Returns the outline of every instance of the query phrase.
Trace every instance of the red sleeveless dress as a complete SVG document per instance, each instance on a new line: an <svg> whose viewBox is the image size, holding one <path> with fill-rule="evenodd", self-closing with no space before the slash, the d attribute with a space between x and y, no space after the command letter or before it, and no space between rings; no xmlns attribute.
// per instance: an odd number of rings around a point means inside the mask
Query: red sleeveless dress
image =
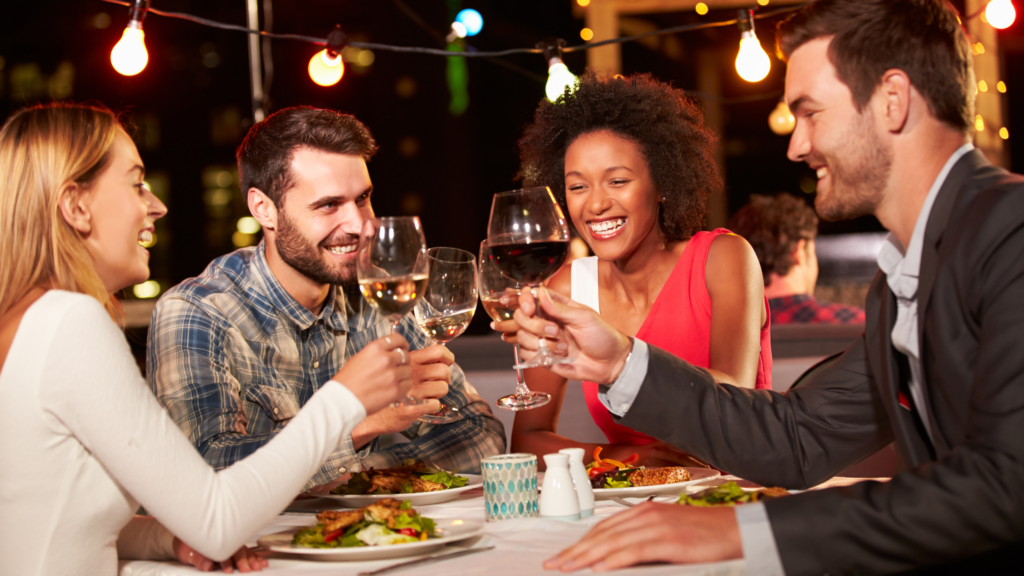
<svg viewBox="0 0 1024 576"><path fill-rule="evenodd" d="M636 336L645 342L669 352L697 366L708 368L710 363L711 300L707 290L705 275L706 262L711 243L717 236L732 233L722 228L709 232L699 232L691 238ZM656 439L615 422L607 409L598 399L598 384L591 382L583 382L583 389L588 408L595 422L611 443L635 445L648 444ZM770 341L770 315L760 334L760 350L756 382L756 389L771 389L771 377L772 359Z"/></svg>

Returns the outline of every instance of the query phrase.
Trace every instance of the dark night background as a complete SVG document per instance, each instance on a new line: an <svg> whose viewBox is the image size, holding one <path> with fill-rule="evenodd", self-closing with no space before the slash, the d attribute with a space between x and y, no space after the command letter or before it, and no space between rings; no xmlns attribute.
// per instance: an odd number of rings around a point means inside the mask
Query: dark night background
<svg viewBox="0 0 1024 576"><path fill-rule="evenodd" d="M119 76L110 65L110 52L127 22L127 8L97 0L7 1L0 19L0 118L27 104L55 99L96 100L129 114L153 190L164 198L171 211L157 226L158 244L153 247L152 276L164 289L201 271L211 259L232 249L237 220L248 212L237 186L233 152L252 122L247 35L150 14L144 24L150 59L145 71L134 77ZM451 116L444 57L376 51L369 67L348 63L340 84L326 88L314 85L305 71L309 58L320 48L293 40L272 40L273 81L269 92L269 112L299 103L352 113L369 126L382 148L369 167L377 191L373 203L378 215L419 214L430 246L457 246L474 252L485 235L491 194L515 187L512 178L518 165L514 144L542 95L547 66L539 54L504 57L501 62L467 59L470 102L464 115ZM697 50L715 50L721 74L724 117L722 140L730 214L752 193L789 192L813 200L801 188L813 187L813 174L806 166L786 160L787 137L771 134L766 121L782 92L785 67L772 56L772 72L763 82L749 85L737 76L733 64L740 34L735 25L623 45L623 73L647 72L687 90L696 90ZM407 5L433 30L445 34L454 12L468 6L483 13L485 28L468 42L481 51L531 46L547 37L563 37L571 45L582 44L583 12L570 0L407 0ZM323 37L339 23L352 40L411 46L444 47L442 43L391 0L276 0L272 6L272 31ZM1019 21L999 36L1004 55L1002 76L1009 89L1003 100L1010 136L1008 157L1011 170L1024 173L1024 147L1013 148L1013 135L1024 133L1024 45ZM152 7L240 25L246 24L244 0L154 0ZM630 25L660 28L686 23L734 18L733 10L713 10L703 18L692 12L633 17ZM881 230L876 220L868 218L823 226L823 234ZM758 36L767 50L774 44L774 20L757 21ZM585 54L566 54L566 63L577 75L585 69ZM473 332L485 327L486 315L480 313Z"/></svg>

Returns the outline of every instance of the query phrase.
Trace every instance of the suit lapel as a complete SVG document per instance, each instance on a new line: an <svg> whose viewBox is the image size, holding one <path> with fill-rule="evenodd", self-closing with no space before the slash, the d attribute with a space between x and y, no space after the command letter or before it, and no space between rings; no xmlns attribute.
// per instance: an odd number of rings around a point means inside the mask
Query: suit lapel
<svg viewBox="0 0 1024 576"><path fill-rule="evenodd" d="M926 418L934 436L933 441L940 453L949 448L933 417L928 382L928 361L925 357L924 328L928 310L938 273L938 254L942 239L961 191L971 180L976 171L987 163L982 153L975 148L964 155L951 169L937 195L927 222L922 249L917 297L918 301L918 309L917 313L919 346L923 376L926 382L921 382L921 392L924 405L920 409L922 418Z"/></svg>

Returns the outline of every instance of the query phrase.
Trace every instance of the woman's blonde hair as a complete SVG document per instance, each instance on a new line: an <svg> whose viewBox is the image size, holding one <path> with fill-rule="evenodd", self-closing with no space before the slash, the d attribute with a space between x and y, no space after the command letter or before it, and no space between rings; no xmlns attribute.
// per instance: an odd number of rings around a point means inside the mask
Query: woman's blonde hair
<svg viewBox="0 0 1024 576"><path fill-rule="evenodd" d="M102 303L117 321L120 307L102 282L79 234L63 217L59 205L66 196L85 193L110 162L111 148L121 124L116 115L107 108L94 105L55 103L26 108L13 114L0 130L0 275L0 317L35 287L39 286L77 292L93 296Z"/></svg>

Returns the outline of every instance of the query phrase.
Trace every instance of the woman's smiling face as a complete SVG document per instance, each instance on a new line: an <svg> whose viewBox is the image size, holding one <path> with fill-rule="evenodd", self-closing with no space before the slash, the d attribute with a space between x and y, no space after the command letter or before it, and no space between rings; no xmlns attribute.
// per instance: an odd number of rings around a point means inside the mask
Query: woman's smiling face
<svg viewBox="0 0 1024 576"><path fill-rule="evenodd" d="M657 222L660 199L652 180L647 162L637 144L610 131L602 130L581 135L567 148L565 156L565 191L570 218L578 231L598 257L604 260L614 260L632 255L643 242L653 239L660 241L657 232Z"/></svg>

